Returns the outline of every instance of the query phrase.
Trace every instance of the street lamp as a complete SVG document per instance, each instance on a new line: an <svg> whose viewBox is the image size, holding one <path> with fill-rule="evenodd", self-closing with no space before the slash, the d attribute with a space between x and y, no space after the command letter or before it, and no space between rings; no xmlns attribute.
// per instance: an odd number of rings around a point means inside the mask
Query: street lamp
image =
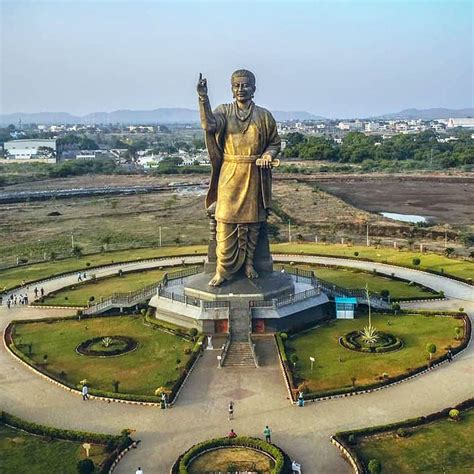
<svg viewBox="0 0 474 474"><path fill-rule="evenodd" d="M309 358L311 363L311 371L313 371L314 361L315 363L315 358L310 356Z"/></svg>

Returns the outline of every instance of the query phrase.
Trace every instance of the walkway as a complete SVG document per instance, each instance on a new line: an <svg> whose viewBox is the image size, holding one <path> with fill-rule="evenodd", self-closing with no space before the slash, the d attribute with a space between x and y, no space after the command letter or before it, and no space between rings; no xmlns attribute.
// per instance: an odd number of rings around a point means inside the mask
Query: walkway
<svg viewBox="0 0 474 474"><path fill-rule="evenodd" d="M147 473L167 473L178 454L197 442L215 436L225 435L231 427L239 434L261 436L264 425L269 424L273 431L273 440L302 464L305 472L325 474L350 473L350 468L329 441L329 436L338 431L397 421L411 417L427 414L458 403L472 396L474 384L474 350L472 345L452 363L413 380L374 393L308 404L302 409L289 404L278 364L271 357L260 369L217 369L216 351L206 351L187 382L175 407L169 410L94 401L86 402L38 377L10 356L2 346L0 350L0 406L13 414L32 421L73 429L115 433L125 427L136 429L135 437L142 440L139 448L130 452L119 465L117 473L132 473L139 464ZM352 266L396 275L444 291L452 300L413 304L407 306L456 309L463 306L472 319L474 315L474 290L465 284L423 272L380 264L348 260L294 255L283 258L287 260ZM72 310L52 310L17 306L9 310L4 305L0 310L0 326L2 331L11 319L41 318L48 316L70 314ZM75 274L39 284L49 291L74 283ZM134 268L151 268L144 263L119 265L114 269L103 269L113 275L119 267L125 271ZM227 421L227 404L232 398L235 402L235 421ZM190 257L185 263L194 263L203 257ZM161 259L160 264L164 266L166 260L176 263L176 259ZM94 270L98 277L101 270Z"/></svg>

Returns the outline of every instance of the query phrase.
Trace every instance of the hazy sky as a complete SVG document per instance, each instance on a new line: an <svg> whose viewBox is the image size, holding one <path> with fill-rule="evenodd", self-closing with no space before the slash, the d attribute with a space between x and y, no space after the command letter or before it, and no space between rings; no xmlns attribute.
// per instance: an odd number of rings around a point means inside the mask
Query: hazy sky
<svg viewBox="0 0 474 474"><path fill-rule="evenodd" d="M309 1L227 1L213 2L191 1L58 1L1 1L1 113L51 111L64 111L76 114L121 109L152 109L162 107L180 107L197 108L195 86L200 71L207 77L211 104L231 101L229 76L237 68L250 68L257 76L256 103L274 110L303 110L329 117L367 116L414 107L419 108L443 107L460 108L473 107L473 7L471 1L333 1L329 2Z"/></svg>

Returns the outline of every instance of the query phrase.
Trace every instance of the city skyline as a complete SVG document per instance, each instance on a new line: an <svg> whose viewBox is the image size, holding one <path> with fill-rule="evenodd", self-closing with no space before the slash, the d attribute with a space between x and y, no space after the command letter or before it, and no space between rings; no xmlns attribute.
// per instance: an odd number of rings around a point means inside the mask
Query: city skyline
<svg viewBox="0 0 474 474"><path fill-rule="evenodd" d="M303 111L330 118L343 117L367 117L396 112L409 108L427 109L440 107L457 109L473 107L472 5L468 2L378 2L278 2L160 2L132 3L119 1L85 2L16 2L2 1L2 59L0 113L67 112L76 115L125 109L148 110L171 107L197 109L195 85L200 71L208 78L210 97L213 105L231 101L229 78L233 70L243 67L253 70L257 77L256 102L272 110Z"/></svg>

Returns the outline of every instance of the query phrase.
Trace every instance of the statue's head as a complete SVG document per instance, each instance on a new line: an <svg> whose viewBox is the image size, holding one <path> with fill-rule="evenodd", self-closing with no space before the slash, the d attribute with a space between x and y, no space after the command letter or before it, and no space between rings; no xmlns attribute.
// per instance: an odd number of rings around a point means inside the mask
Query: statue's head
<svg viewBox="0 0 474 474"><path fill-rule="evenodd" d="M250 71L243 69L241 69L234 72L231 77L231 81L233 97L238 101L243 101L244 102L249 100L253 97L256 90L256 85L255 75Z"/></svg>

